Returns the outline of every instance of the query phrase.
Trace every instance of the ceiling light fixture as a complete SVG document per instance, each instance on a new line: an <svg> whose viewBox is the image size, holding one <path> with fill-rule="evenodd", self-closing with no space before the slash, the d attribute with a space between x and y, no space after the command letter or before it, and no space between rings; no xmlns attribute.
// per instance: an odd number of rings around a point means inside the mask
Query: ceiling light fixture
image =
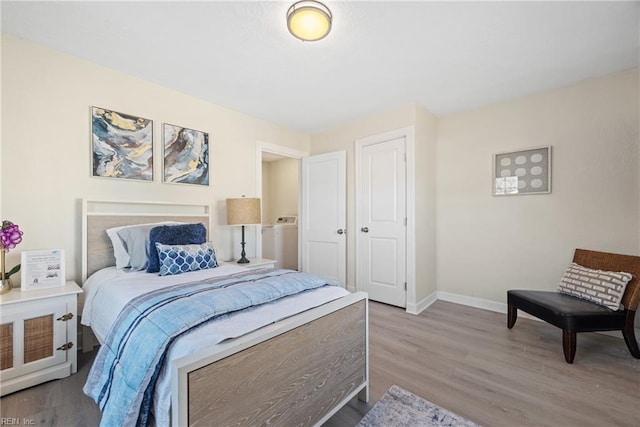
<svg viewBox="0 0 640 427"><path fill-rule="evenodd" d="M287 13L287 26L290 33L295 37L303 41L315 41L320 40L327 36L331 29L332 23L332 15L330 10L323 4L317 1L311 0L295 2L289 9Z"/></svg>

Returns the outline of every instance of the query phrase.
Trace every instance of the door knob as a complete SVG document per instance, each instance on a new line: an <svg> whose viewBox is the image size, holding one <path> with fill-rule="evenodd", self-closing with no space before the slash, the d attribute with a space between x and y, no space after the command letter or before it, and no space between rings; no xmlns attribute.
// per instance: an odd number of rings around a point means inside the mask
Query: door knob
<svg viewBox="0 0 640 427"><path fill-rule="evenodd" d="M341 235L345 233L346 232L342 229L338 229L337 232L337 233Z"/></svg>
<svg viewBox="0 0 640 427"><path fill-rule="evenodd" d="M361 230L362 232L366 233L370 232L369 231L368 227L362 227Z"/></svg>

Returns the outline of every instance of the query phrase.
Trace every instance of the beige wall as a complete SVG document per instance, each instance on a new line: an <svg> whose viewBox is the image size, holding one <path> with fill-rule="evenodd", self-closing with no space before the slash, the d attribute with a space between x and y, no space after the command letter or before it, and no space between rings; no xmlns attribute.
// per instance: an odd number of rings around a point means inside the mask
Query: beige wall
<svg viewBox="0 0 640 427"><path fill-rule="evenodd" d="M62 53L3 34L2 39L2 134L1 195L2 217L17 222L25 232L23 243L7 257L10 264L17 263L19 251L61 247L67 252L67 278L76 280L80 275L81 237L81 199L164 201L210 203L214 207L212 238L222 259L234 258L239 252L239 230L232 230L225 225L224 201L227 197L252 196L256 194L256 140L264 141L304 151L309 151L309 136L245 115ZM154 123L154 139L155 181L150 183L91 177L90 162L90 106L99 106L151 119ZM163 121L209 132L210 146L210 186L169 185L161 183L161 128ZM247 255L255 254L254 238L249 231Z"/></svg>
<svg viewBox="0 0 640 427"><path fill-rule="evenodd" d="M418 303L437 290L436 273L436 190L437 168L437 118L421 107L416 107L415 112L415 213L416 250L415 257L416 281L416 302Z"/></svg>
<svg viewBox="0 0 640 427"><path fill-rule="evenodd" d="M411 125L415 128L416 300L418 304L436 290L504 303L507 288L554 289L575 247L640 254L640 175L638 69L463 113L437 118L419 106L410 105L364 118L311 138L311 154L317 154L341 150L347 150L347 228L353 230L355 225L354 162L354 140ZM553 145L553 192L548 195L500 197L491 196L492 155L497 152L543 145ZM355 283L355 244L352 232L347 239L347 282L351 288Z"/></svg>
<svg viewBox="0 0 640 427"><path fill-rule="evenodd" d="M274 224L277 216L289 215L298 216L298 188L299 160L289 158L270 162L263 162L263 210L263 224Z"/></svg>
<svg viewBox="0 0 640 427"><path fill-rule="evenodd" d="M239 251L239 235L225 226L224 198L256 194L255 143L260 140L316 154L347 150L347 229L354 230L354 140L408 126L415 126L416 301L420 301L436 290L503 302L506 289L517 287L553 289L575 246L640 254L640 158L638 124L640 120L638 70L587 81L573 86L438 119L414 103L363 118L319 135L308 136L10 36L2 35L2 138L0 150L0 217L16 221L25 232L24 241L8 258L10 266L18 261L19 251L63 247L67 253L68 278L79 278L81 234L80 199L98 199L197 202L213 203L215 228L210 235L223 259L234 258ZM149 183L90 177L90 109L93 105L154 119L155 182ZM553 191L550 195L491 197L492 153L548 144L553 146ZM161 126L164 121L210 132L210 187L161 184ZM353 289L355 282L354 233L347 234L347 284ZM253 236L248 232L248 254L254 253ZM271 218L282 213L271 204L268 210Z"/></svg>
<svg viewBox="0 0 640 427"><path fill-rule="evenodd" d="M640 210L638 69L460 114L440 118L438 124L437 247L437 290L502 302L506 301L506 290L513 288L551 290L555 288L576 247L633 254L640 253ZM491 196L492 158L493 153L545 145L552 145L552 193L547 195L496 197Z"/></svg>

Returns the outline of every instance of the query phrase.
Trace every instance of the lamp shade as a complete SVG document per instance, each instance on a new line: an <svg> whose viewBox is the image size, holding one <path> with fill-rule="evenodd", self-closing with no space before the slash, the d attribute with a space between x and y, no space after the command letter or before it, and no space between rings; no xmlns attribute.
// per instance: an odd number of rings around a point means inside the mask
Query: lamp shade
<svg viewBox="0 0 640 427"><path fill-rule="evenodd" d="M240 225L257 224L261 223L261 219L260 198L231 198L226 200L227 222L228 225Z"/></svg>

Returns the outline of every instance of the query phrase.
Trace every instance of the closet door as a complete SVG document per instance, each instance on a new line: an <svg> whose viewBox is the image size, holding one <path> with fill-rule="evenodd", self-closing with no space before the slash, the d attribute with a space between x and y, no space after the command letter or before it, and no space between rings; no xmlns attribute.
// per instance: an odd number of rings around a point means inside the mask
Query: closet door
<svg viewBox="0 0 640 427"><path fill-rule="evenodd" d="M405 308L407 295L407 248L406 228L407 224L406 203L406 144L405 137L386 139L374 140L356 144L357 156L357 206L356 210L358 229L356 233L356 249L357 289L368 292L370 299Z"/></svg>
<svg viewBox="0 0 640 427"><path fill-rule="evenodd" d="M316 274L335 279L346 287L346 151L341 151L302 158L302 199L299 226L301 238L302 271Z"/></svg>

